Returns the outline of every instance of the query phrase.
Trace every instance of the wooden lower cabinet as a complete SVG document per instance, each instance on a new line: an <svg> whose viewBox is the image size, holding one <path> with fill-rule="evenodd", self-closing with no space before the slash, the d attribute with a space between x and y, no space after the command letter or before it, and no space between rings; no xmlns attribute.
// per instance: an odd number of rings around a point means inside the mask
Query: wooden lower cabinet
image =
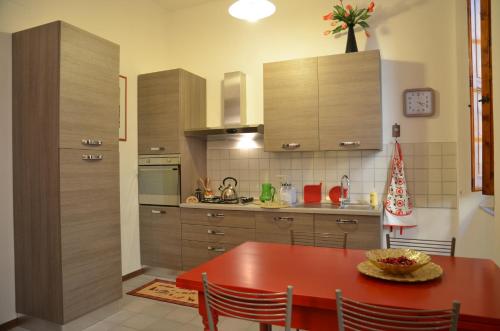
<svg viewBox="0 0 500 331"><path fill-rule="evenodd" d="M282 243L290 244L290 230L291 230L312 232L314 227L314 214L287 213L265 212L259 212L255 214L256 224L256 240L261 242Z"/></svg>
<svg viewBox="0 0 500 331"><path fill-rule="evenodd" d="M242 243L255 240L255 221L253 212L204 209L182 209L181 213L182 233L182 254L183 270L187 270L199 265L233 248Z"/></svg>
<svg viewBox="0 0 500 331"><path fill-rule="evenodd" d="M118 151L96 151L69 149L60 149L60 218L63 302L65 320L71 320L88 312L92 307L96 308L117 299L122 296L121 271L121 252L119 190L119 177L118 170L119 158ZM98 156L102 159L91 161L82 159L88 155Z"/></svg>
<svg viewBox="0 0 500 331"><path fill-rule="evenodd" d="M290 244L290 230L310 232L319 232L348 233L347 248L365 249L380 248L381 225L379 216L365 216L289 213L284 212L244 211L186 208L180 208L180 228L180 234L181 240L174 241L182 251L182 261L180 269L189 270L247 241ZM141 254L144 264L158 262L153 257L152 251L158 251L148 238L153 237L153 229L154 225L151 217L142 217L152 212L141 205ZM164 247L169 247L163 242Z"/></svg>
<svg viewBox="0 0 500 331"><path fill-rule="evenodd" d="M220 210L212 209L199 209L195 208L191 209L183 208L181 214L181 220L183 224L192 224L216 226L238 227L245 228L255 228L255 220L252 212L246 211Z"/></svg>
<svg viewBox="0 0 500 331"><path fill-rule="evenodd" d="M179 208L175 207L170 207L148 206L140 205L140 233L141 255L141 264L149 266L180 270L182 265L181 260L181 235L180 212Z"/></svg>
<svg viewBox="0 0 500 331"><path fill-rule="evenodd" d="M348 232L347 244L347 248L360 249L375 249L381 247L381 228L380 217L376 216L364 216L342 215L315 215L315 232L322 232L340 233Z"/></svg>

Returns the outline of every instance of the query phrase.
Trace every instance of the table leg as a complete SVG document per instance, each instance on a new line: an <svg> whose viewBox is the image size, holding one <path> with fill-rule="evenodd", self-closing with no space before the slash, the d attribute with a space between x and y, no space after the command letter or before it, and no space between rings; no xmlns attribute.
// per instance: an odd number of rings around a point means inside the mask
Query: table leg
<svg viewBox="0 0 500 331"><path fill-rule="evenodd" d="M204 326L204 331L211 331L209 325L208 316L206 308L205 299L203 292L199 291L198 294L199 314L200 314L202 318L202 322ZM212 316L214 324L214 331L218 331L217 325L218 323L218 315L217 313L212 311Z"/></svg>

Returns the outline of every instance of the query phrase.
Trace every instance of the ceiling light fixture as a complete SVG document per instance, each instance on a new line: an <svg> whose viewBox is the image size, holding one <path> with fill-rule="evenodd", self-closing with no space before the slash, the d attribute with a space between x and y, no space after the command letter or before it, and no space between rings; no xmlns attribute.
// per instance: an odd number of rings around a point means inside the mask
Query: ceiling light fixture
<svg viewBox="0 0 500 331"><path fill-rule="evenodd" d="M229 14L233 17L251 22L255 22L266 17L273 15L276 10L276 6L268 0L238 0L229 7Z"/></svg>

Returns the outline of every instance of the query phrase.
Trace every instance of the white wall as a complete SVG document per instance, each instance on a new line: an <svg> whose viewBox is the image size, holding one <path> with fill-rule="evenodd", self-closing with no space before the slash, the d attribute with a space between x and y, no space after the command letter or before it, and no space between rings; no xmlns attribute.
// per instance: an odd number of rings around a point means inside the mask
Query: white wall
<svg viewBox="0 0 500 331"><path fill-rule="evenodd" d="M173 13L168 23L172 32L169 41L175 47L169 57L172 66L181 66L200 74L208 79L208 121L210 125L219 125L220 113L220 85L224 72L240 70L247 74L248 122L260 124L263 120L262 63L293 58L341 53L345 51L346 35L339 38L323 36L323 31L329 27L329 22L322 21L322 17L331 7L332 1L318 0L274 0L277 7L275 15L254 24L238 20L228 15L227 9L232 0L206 2L202 5ZM385 143L391 140L390 127L395 120L402 124L402 142L414 142L417 137L421 142L444 141L456 141L457 134L456 115L454 108L455 89L453 85L455 68L453 60L455 55L454 42L454 14L441 15L454 7L455 0L379 0L374 15L370 20L372 36L368 41L362 32L357 33L358 46L360 50L371 49L380 49L383 60L382 66ZM430 86L438 91L438 115L432 119L406 119L402 113L402 92L405 88ZM367 1L357 1L365 6Z"/></svg>
<svg viewBox="0 0 500 331"><path fill-rule="evenodd" d="M12 104L11 99L12 91L11 34L0 33L0 130L2 143L0 145L0 182L0 261L1 268L0 277L0 323L16 318L15 309L15 299L14 260L13 216L12 171Z"/></svg>
<svg viewBox="0 0 500 331"><path fill-rule="evenodd" d="M137 189L137 75L142 73L166 69L166 60L169 51L165 39L167 33L166 20L166 14L163 9L150 0L140 1L125 1L115 0L103 1L97 0L75 1L53 0L1 0L0 5L0 31L13 32L57 20L62 20L121 45L120 73L128 77L128 141L120 143L121 222L122 232L122 270L124 274L140 269L139 235ZM2 137L8 131L2 130Z"/></svg>
<svg viewBox="0 0 500 331"><path fill-rule="evenodd" d="M408 236L435 238L447 238L454 234L458 238L457 254L464 256L478 256L491 258L494 254L493 218L478 208L482 198L481 194L470 192L469 120L468 111L467 13L465 1L445 0L379 0L374 14L370 21L372 37L367 39L361 31L357 33L358 46L360 50L380 48L382 57L382 84L384 143L391 142L391 125L396 121L402 125L402 142L458 141L457 157L460 201L458 210L430 209L416 211L419 227L406 231ZM240 70L247 74L248 123L261 123L263 119L262 74L262 63L293 58L341 53L345 50L346 37L324 37L322 33L329 25L320 18L331 8L331 1L317 0L304 1L276 0L277 11L275 15L254 24L237 20L227 15L227 8L231 0L222 0L175 12L171 16L168 23L174 33L170 36L169 43L176 46L169 58L173 66L183 67L208 78L208 121L210 125L218 125L220 117L220 82L224 72ZM437 92L437 114L434 118L411 119L405 118L402 113L402 90L414 87L433 87Z"/></svg>

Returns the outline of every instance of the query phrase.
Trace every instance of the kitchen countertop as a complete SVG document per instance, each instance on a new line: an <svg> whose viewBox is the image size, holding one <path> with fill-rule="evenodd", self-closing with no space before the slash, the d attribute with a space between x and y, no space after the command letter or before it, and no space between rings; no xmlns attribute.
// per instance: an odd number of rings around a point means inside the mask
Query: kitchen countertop
<svg viewBox="0 0 500 331"><path fill-rule="evenodd" d="M222 210L251 211L260 212L258 211L267 212L275 212L298 213L321 214L347 215L370 216L381 216L382 210L380 206L374 209L361 208L357 209L353 206L343 209L336 207L332 207L332 204L327 203L304 205L302 204L285 208L274 209L270 208L262 208L258 205L253 203L245 204L222 204L200 203L181 203L179 207L184 208L213 209Z"/></svg>

